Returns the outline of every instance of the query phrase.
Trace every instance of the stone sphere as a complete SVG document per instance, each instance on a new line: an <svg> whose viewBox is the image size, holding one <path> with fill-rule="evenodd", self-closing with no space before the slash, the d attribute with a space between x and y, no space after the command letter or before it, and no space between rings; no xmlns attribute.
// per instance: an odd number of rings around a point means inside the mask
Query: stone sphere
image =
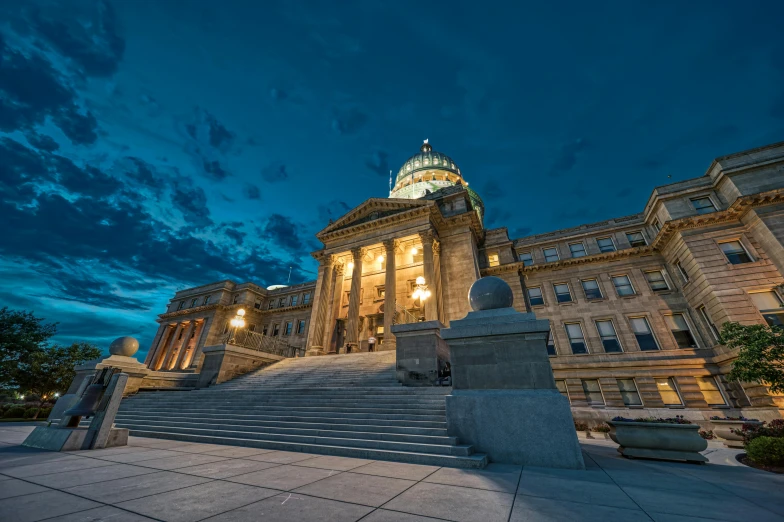
<svg viewBox="0 0 784 522"><path fill-rule="evenodd" d="M491 276L481 278L474 282L469 290L468 297L471 308L475 311L495 309L512 307L513 303L513 294L509 285L503 280L497 277Z"/></svg>
<svg viewBox="0 0 784 522"><path fill-rule="evenodd" d="M112 342L109 348L110 355L114 355L131 357L138 351L139 345L138 340L133 337L128 336L124 336L118 338Z"/></svg>

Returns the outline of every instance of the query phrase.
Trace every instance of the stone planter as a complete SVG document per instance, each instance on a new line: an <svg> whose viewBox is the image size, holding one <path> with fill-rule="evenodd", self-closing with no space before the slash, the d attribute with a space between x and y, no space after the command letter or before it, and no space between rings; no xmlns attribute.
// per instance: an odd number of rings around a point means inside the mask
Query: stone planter
<svg viewBox="0 0 784 522"><path fill-rule="evenodd" d="M746 424L757 426L762 424L762 421L752 420L711 420L714 434L722 441L726 447L735 448L744 448L743 439L741 435L733 433L732 430L741 430L742 426Z"/></svg>
<svg viewBox="0 0 784 522"><path fill-rule="evenodd" d="M707 458L699 453L707 448L708 442L699 435L699 425L693 424L676 424L641 422L615 421L607 421L612 429L609 434L611 439L619 445L618 451L625 457L635 458L647 458L663 460L676 460L701 463L707 462Z"/></svg>

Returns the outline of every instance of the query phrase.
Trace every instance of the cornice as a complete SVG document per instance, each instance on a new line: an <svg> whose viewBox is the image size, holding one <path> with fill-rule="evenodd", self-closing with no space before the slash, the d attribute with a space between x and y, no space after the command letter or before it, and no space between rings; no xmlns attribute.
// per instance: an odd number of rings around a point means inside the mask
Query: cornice
<svg viewBox="0 0 784 522"><path fill-rule="evenodd" d="M329 241L341 238L346 238L360 234L368 230L382 226L409 221L429 214L431 210L431 205L436 205L430 201L428 205L409 209L373 220L364 222L356 225L317 234L317 238L326 244ZM363 207L365 210L374 209L371 205L367 207ZM391 208L401 208L399 206Z"/></svg>

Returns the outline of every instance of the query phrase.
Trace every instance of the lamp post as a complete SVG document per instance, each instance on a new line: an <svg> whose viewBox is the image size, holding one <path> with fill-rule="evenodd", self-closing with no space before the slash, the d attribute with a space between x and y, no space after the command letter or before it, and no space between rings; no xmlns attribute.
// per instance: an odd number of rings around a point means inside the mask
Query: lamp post
<svg viewBox="0 0 784 522"><path fill-rule="evenodd" d="M245 327L245 322L244 318L245 314L245 310L241 308L237 310L235 317L231 319L230 324L232 327L231 339L230 337L229 343L236 343L235 337L238 329Z"/></svg>
<svg viewBox="0 0 784 522"><path fill-rule="evenodd" d="M415 299L419 299L421 303L422 303L432 295L429 289L423 276L417 276L415 283L415 289L411 296Z"/></svg>

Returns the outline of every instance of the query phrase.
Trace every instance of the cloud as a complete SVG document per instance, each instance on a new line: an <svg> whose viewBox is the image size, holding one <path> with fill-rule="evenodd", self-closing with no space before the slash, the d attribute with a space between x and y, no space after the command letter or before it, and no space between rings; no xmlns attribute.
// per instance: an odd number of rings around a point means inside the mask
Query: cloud
<svg viewBox="0 0 784 522"><path fill-rule="evenodd" d="M243 192L246 197L251 200L257 200L261 199L261 195L259 187L256 185L251 183L247 183L243 189Z"/></svg>
<svg viewBox="0 0 784 522"><path fill-rule="evenodd" d="M532 227L519 227L512 230L510 234L510 239L518 239L530 235L532 231Z"/></svg>
<svg viewBox="0 0 784 522"><path fill-rule="evenodd" d="M559 150L555 160L549 171L549 176L554 177L564 174L572 170L577 162L579 154L585 150L587 146L587 142L582 137L562 145Z"/></svg>
<svg viewBox="0 0 784 522"><path fill-rule="evenodd" d="M49 136L37 133L37 132L32 131L25 134L28 143L34 147L45 151L52 152L59 149L59 144L54 139Z"/></svg>
<svg viewBox="0 0 784 522"><path fill-rule="evenodd" d="M212 114L201 107L195 107L190 116L186 119L179 122L179 129L184 132L185 143L184 151L191 156L197 169L206 177L220 182L230 176L229 170L225 167L228 155L235 150L237 143L237 135L231 131Z"/></svg>
<svg viewBox="0 0 784 522"><path fill-rule="evenodd" d="M213 223L207 203L207 198L203 189L197 186L190 185L186 187L182 187L181 183L175 183L173 188L172 201L173 205L181 212L186 222L198 228L205 228Z"/></svg>
<svg viewBox="0 0 784 522"><path fill-rule="evenodd" d="M387 152L378 150L374 152L369 158L365 160L365 165L373 172L380 176L385 177L389 175L390 168L389 167L389 157Z"/></svg>
<svg viewBox="0 0 784 522"><path fill-rule="evenodd" d="M262 169L261 174L263 180L269 183L278 183L286 180L289 176L286 165L279 162L275 162Z"/></svg>
<svg viewBox="0 0 784 522"><path fill-rule="evenodd" d="M369 119L367 114L356 108L337 108L333 110L332 126L333 130L342 135L348 135L356 133L365 126Z"/></svg>
<svg viewBox="0 0 784 522"><path fill-rule="evenodd" d="M487 227L504 226L513 216L511 212L506 210L499 210L488 213L486 217L485 223Z"/></svg>
<svg viewBox="0 0 784 522"><path fill-rule="evenodd" d="M342 201L337 200L333 200L317 206L318 217L319 225L323 227L327 225L327 223L332 222L346 213L351 209L348 204Z"/></svg>
<svg viewBox="0 0 784 522"><path fill-rule="evenodd" d="M282 248L294 256L298 256L305 253L305 245L299 236L298 227L291 218L276 213L271 215L267 220L261 230L264 238L276 245Z"/></svg>
<svg viewBox="0 0 784 522"><path fill-rule="evenodd" d="M221 181L230 176L229 172L223 169L221 165L218 161L207 161L205 160L202 165L205 173L210 177L217 181Z"/></svg>
<svg viewBox="0 0 784 522"><path fill-rule="evenodd" d="M490 200L501 198L504 194L504 191L500 184L494 179L489 179L483 186L481 192L481 196L483 199Z"/></svg>

